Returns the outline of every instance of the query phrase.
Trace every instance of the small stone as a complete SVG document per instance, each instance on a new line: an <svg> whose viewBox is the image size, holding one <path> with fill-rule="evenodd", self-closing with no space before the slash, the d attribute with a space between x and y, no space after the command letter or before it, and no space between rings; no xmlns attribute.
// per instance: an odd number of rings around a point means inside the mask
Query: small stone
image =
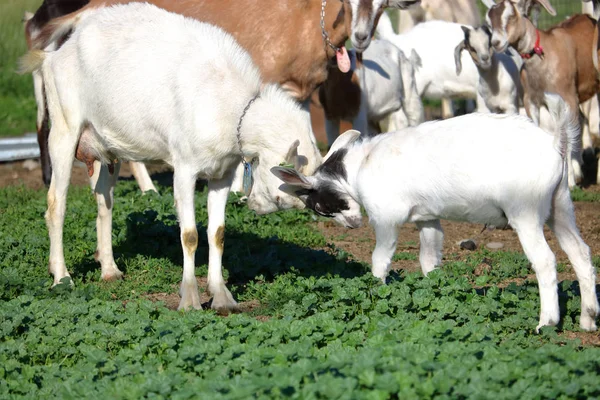
<svg viewBox="0 0 600 400"><path fill-rule="evenodd" d="M28 171L31 171L40 167L40 163L38 161L31 159L27 159L22 163L22 167Z"/></svg>
<svg viewBox="0 0 600 400"><path fill-rule="evenodd" d="M466 239L459 242L459 247L462 249L472 251L477 249L477 245L475 241L472 239Z"/></svg>
<svg viewBox="0 0 600 400"><path fill-rule="evenodd" d="M489 249L495 250L500 249L504 247L504 244L500 242L490 242L486 244L486 247Z"/></svg>

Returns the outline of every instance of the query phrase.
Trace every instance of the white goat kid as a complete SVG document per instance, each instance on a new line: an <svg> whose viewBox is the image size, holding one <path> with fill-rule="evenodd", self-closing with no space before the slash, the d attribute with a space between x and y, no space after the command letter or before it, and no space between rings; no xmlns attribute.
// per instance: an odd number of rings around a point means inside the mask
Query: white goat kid
<svg viewBox="0 0 600 400"><path fill-rule="evenodd" d="M213 296L212 309L231 310L237 306L223 280L222 265L225 207L234 169L242 158L255 161L253 171L254 185L247 206L261 214L291 207L304 208L303 202L278 190L279 182L269 171L269 167L289 161L311 174L322 159L314 143L309 120L294 101L275 85L262 86L259 72L248 53L220 28L168 12L148 4L134 3L93 11L81 17L71 38L59 49L53 53L33 52L24 58L25 69L34 70L41 65L52 123L49 146L53 169L46 216L50 237L50 270L56 284L69 275L65 265L62 240L66 198L73 158L78 153L103 163L95 188L98 205L98 258L101 263L103 280L121 276L112 256L111 233L112 199L118 164L112 177L105 166L117 160L157 160L166 162L174 168L174 197L180 224L184 263L179 309L201 308L193 261L198 240L194 209L194 190L197 177L208 180L208 222L207 233L209 249L208 288ZM236 136L238 121L242 128Z"/></svg>
<svg viewBox="0 0 600 400"><path fill-rule="evenodd" d="M567 183L566 144L576 132L573 128L570 114L563 103L562 114L557 116L560 132L556 137L547 133L527 119L516 115L490 114L471 114L443 121L426 123L395 133L384 134L358 141L356 131L345 132L334 144L324 163L313 176L307 177L295 170L276 167L271 170L285 182L284 189L296 194L312 209L321 215L332 217L347 227L358 227L362 221L360 206L364 206L376 235L376 245L372 258L372 271L375 276L385 281L396 246L400 225L413 221L420 230L420 262L424 275L440 265L443 237L440 218L488 224L501 227L509 224L513 227L536 274L540 291L541 309L538 328L559 323L559 311L556 260L544 237L544 222L548 223L575 269L580 284L582 301L580 325L584 330L595 330L599 309L595 287L595 273L588 246L582 240L575 222L574 210ZM556 96L548 102L562 102ZM536 156L530 157L533 148Z"/></svg>
<svg viewBox="0 0 600 400"><path fill-rule="evenodd" d="M455 49L456 74L460 75L462 71L462 51L467 50L477 68L479 75L477 91L479 96L483 99L487 108L493 113L519 114L519 103L522 93L519 72L519 68L511 56L504 53L495 53L491 45L491 32L488 26L484 25L476 28L461 26L464 33L464 39Z"/></svg>

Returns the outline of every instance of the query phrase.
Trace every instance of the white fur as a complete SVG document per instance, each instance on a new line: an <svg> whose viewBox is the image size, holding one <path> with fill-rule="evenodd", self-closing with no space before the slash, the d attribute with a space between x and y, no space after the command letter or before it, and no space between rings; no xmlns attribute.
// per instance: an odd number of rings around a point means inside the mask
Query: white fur
<svg viewBox="0 0 600 400"><path fill-rule="evenodd" d="M410 54L414 49L422 61L422 66L415 70L416 85L420 96L431 99L454 98L476 99L478 111L487 111L484 100L478 94L479 73L469 54L463 54L461 59L463 70L457 77L454 56L455 47L465 38L460 24L443 21L430 21L419 24L407 32L400 34L395 34L391 26L391 22L388 16L383 14L377 27L377 34L397 46L406 54Z"/></svg>
<svg viewBox="0 0 600 400"><path fill-rule="evenodd" d="M348 201L348 208L330 215L348 227L356 227L362 219L360 206L364 207L376 234L376 245L372 258L372 271L375 276L385 281L396 246L399 227L406 222L414 222L420 231L421 245L420 264L425 275L440 264L443 236L439 220L447 219L502 226L510 224L516 232L536 274L540 291L541 309L538 327L557 324L559 320L558 286L555 257L544 238L543 227L547 221L574 267L581 289L582 302L581 327L586 330L596 330L595 318L600 313L595 289L595 273L589 249L581 238L575 222L575 214L568 187L565 161L568 141L577 135L576 125L561 99L555 96L547 101L562 103L562 113L555 116L560 131L555 137L538 128L528 119L517 115L471 114L443 121L426 123L401 131L359 140L353 131L342 135L332 147L331 153L344 148L347 152L342 161L347 177L331 176L324 168L336 157L330 156L313 177L300 177L300 187L313 189L316 193L325 188L337 198ZM324 203L310 204L316 211L328 209L327 201L320 197L313 197ZM295 181L279 174L289 185Z"/></svg>
<svg viewBox="0 0 600 400"><path fill-rule="evenodd" d="M232 309L237 305L225 286L221 270L222 242L226 202L234 170L241 158L236 129L244 108L255 94L260 92L260 97L249 107L241 126L241 146L246 160L259 159L254 165L254 186L247 205L261 214L291 207L305 207L299 200L279 190L280 182L269 173L269 167L290 161L307 173L312 173L321 160L308 119L295 102L276 86L268 85L262 88L259 72L248 55L229 34L214 26L167 12L149 4L133 3L127 5L103 8L80 20L71 38L57 52L47 53L41 67L44 78L52 127L48 146L54 169L48 196L47 222L51 239L50 267L55 284L68 275L63 256L62 232L71 165L77 146L87 145L96 158L105 164L116 160L160 160L168 163L174 168L174 195L180 223L184 263L180 308L201 308L194 270L194 257L197 241L194 207L194 191L196 178L209 180L208 209L209 219L207 232L209 249L208 288L213 296L213 309ZM118 278L121 274L114 262L111 244L112 192L116 178L109 175L104 164L92 182L99 207L98 222L98 255L104 279Z"/></svg>

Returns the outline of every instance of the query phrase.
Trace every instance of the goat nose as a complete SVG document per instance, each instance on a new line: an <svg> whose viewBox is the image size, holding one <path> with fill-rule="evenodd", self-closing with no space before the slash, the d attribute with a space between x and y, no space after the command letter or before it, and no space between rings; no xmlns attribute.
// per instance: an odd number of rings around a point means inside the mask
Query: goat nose
<svg viewBox="0 0 600 400"><path fill-rule="evenodd" d="M492 39L492 43L491 41L493 47L498 47L500 43L500 40L496 39Z"/></svg>
<svg viewBox="0 0 600 400"><path fill-rule="evenodd" d="M489 55L482 55L481 57L482 61L488 61L489 59Z"/></svg>
<svg viewBox="0 0 600 400"><path fill-rule="evenodd" d="M368 37L368 34L365 32L355 33L355 38L360 42L366 41Z"/></svg>

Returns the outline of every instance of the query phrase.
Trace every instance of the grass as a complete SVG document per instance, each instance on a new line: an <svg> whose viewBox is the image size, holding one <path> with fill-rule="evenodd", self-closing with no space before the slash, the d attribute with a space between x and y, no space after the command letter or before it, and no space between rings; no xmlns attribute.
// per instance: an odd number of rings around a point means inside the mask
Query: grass
<svg viewBox="0 0 600 400"><path fill-rule="evenodd" d="M597 337L579 332L577 324L580 302L578 284L566 280L559 285L562 325L535 333L539 307L538 286L527 278L532 272L522 253L478 251L470 254L465 261L450 261L426 278L419 273L393 272L385 287L372 278L367 265L349 261L349 254L333 248L316 228L316 218L307 211L288 211L257 217L232 194L227 209L224 261L229 286L238 301L255 304L253 311L222 318L211 311L177 312L148 300L148 294L176 294L181 275L181 248L171 189L159 186L160 194L141 195L134 182L120 182L115 191L113 238L116 262L126 273L125 281L101 283L99 269L93 258L95 247L95 201L88 187L71 187L65 222L65 258L75 284L74 289L59 286L51 290L47 269L48 239L44 221L45 192L16 187L0 189L0 319L0 398L227 398L425 398L509 398L591 398L600 396L596 373L600 368L600 348L581 343L581 339ZM196 256L196 275L207 275L206 191L199 191L196 198L200 242ZM488 269L475 269L484 263Z"/></svg>
<svg viewBox="0 0 600 400"><path fill-rule="evenodd" d="M19 76L15 73L17 60L26 52L26 46L23 28L22 19L25 11L33 12L41 5L42 0L3 0L0 4L0 136L14 136L35 131L36 106L33 91L32 79L30 75Z"/></svg>

